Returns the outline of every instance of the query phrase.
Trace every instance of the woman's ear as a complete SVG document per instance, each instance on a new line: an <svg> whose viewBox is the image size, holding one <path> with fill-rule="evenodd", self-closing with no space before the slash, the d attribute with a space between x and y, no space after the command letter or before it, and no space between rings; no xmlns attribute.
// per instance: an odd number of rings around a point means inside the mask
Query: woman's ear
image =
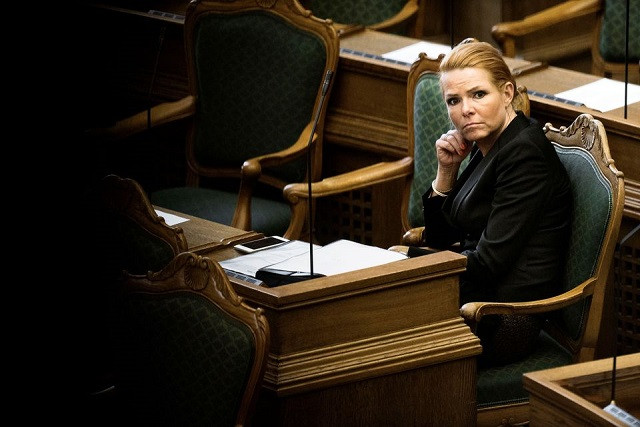
<svg viewBox="0 0 640 427"><path fill-rule="evenodd" d="M513 83L508 81L504 84L503 89L503 98L505 103L505 107L511 104L514 98L515 94L515 88L513 84Z"/></svg>

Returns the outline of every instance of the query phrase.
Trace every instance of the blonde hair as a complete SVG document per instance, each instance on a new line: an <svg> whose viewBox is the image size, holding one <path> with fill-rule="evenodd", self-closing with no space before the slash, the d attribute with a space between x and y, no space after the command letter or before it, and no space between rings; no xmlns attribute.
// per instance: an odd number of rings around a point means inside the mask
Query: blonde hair
<svg viewBox="0 0 640 427"><path fill-rule="evenodd" d="M479 41L473 38L469 38L464 40L453 48L450 52L446 54L440 63L439 70L441 75L446 72L459 69L468 68L479 68L487 71L490 76L492 83L499 88L503 88L506 83L510 82L513 86L514 94L511 104L517 105L516 98L520 95L517 89L516 82L508 66L505 62L500 51L488 43Z"/></svg>

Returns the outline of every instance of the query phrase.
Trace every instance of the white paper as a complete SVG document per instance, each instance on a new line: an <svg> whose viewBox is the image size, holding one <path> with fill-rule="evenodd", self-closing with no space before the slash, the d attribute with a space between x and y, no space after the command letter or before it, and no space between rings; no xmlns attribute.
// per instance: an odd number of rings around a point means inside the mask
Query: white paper
<svg viewBox="0 0 640 427"><path fill-rule="evenodd" d="M419 53L424 52L429 58L436 59L438 58L440 54L447 54L451 49L451 47L441 44L423 41L421 41L410 45L381 55L382 57L399 61L411 64L417 60L419 56Z"/></svg>
<svg viewBox="0 0 640 427"><path fill-rule="evenodd" d="M604 112L610 111L624 106L625 96L625 83L620 81L604 78L594 82L559 93L555 94L555 96L584 104L587 107L597 111ZM627 90L627 105L640 101L640 86L635 84L629 83Z"/></svg>
<svg viewBox="0 0 640 427"><path fill-rule="evenodd" d="M257 271L261 268L269 266L286 260L301 254L309 254L309 243L297 240L293 240L289 242L273 248L263 250L222 261L219 264L224 268L254 277ZM314 245L314 254L316 249L321 247L317 245Z"/></svg>
<svg viewBox="0 0 640 427"><path fill-rule="evenodd" d="M171 226L184 222L188 221L188 219L175 215L169 213L163 212L157 209L155 209L156 214L159 216L164 218L165 222L167 225Z"/></svg>
<svg viewBox="0 0 640 427"><path fill-rule="evenodd" d="M407 256L398 252L392 251L347 240L339 240L313 251L314 273L319 273L328 276L362 269L380 265L408 258ZM307 252L269 267L288 271L310 272L310 263L308 251Z"/></svg>
<svg viewBox="0 0 640 427"><path fill-rule="evenodd" d="M339 240L322 247L315 244L313 251L314 273L319 273L325 276L347 272L389 263L408 258L404 254L347 240ZM259 269L267 267L289 271L302 272L310 272L309 251L309 243L295 240L277 247L241 256L220 262L223 268L234 271L254 277Z"/></svg>

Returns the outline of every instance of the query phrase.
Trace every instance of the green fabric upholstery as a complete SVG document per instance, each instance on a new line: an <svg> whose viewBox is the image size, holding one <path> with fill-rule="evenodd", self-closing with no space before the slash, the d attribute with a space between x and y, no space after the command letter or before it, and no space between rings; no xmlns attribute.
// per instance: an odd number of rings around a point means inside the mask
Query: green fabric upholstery
<svg viewBox="0 0 640 427"><path fill-rule="evenodd" d="M525 359L502 366L478 369L477 386L477 407L480 408L497 405L524 402L528 401L528 395L522 384L522 377L523 373L566 365L572 363L572 355L543 331L537 339L534 352Z"/></svg>
<svg viewBox="0 0 640 427"><path fill-rule="evenodd" d="M307 1L314 15L326 19L331 19L336 22L346 24L359 24L367 26L381 22L392 17L398 13L406 3L406 0L310 0Z"/></svg>
<svg viewBox="0 0 640 427"><path fill-rule="evenodd" d="M627 0L605 0L605 5L599 42L599 50L604 60L612 62L624 62L625 58L626 6ZM637 63L640 59L640 0L629 0L629 59L630 63Z"/></svg>
<svg viewBox="0 0 640 427"><path fill-rule="evenodd" d="M124 352L119 360L121 371L118 386L130 404L129 412L145 425L232 426L248 379L254 354L254 347L251 330L221 310L217 305L203 297L186 291L163 295L153 295L138 293L129 295L122 307L122 348Z"/></svg>
<svg viewBox="0 0 640 427"><path fill-rule="evenodd" d="M442 93L439 84L439 76L435 74L422 74L416 84L413 103L414 109L414 173L411 187L408 212L410 226L415 227L424 226L424 218L422 206L422 195L429 189L437 171L437 159L435 151L435 141L444 133L453 128L449 119L446 106L442 100Z"/></svg>
<svg viewBox="0 0 640 427"><path fill-rule="evenodd" d="M222 224L231 224L237 199L237 194L225 191L199 187L182 187L155 191L151 196L151 200L155 205L168 208ZM289 206L285 203L269 199L253 196L252 201L252 229L258 230L266 235L283 235L289 224L291 213Z"/></svg>
<svg viewBox="0 0 640 427"><path fill-rule="evenodd" d="M563 292L572 289L592 275L596 267L598 256L604 240L607 226L613 207L613 200L612 189L598 168L590 154L580 148L568 148L553 144L568 173L571 183L573 200L572 223L571 233L562 287ZM586 299L584 303L575 304L562 310L559 324L564 327L567 334L574 339L578 338L582 328L590 299Z"/></svg>
<svg viewBox="0 0 640 427"><path fill-rule="evenodd" d="M318 82L322 80L326 56L325 47L319 38L297 29L281 19L265 12L257 11L231 16L221 16L210 14L199 20L194 36L198 91L195 152L198 162L204 166L223 166L240 167L246 159L283 149L293 144L312 116L314 103L318 89ZM305 178L304 159L293 166L269 172L288 182L299 182Z"/></svg>
<svg viewBox="0 0 640 427"><path fill-rule="evenodd" d="M453 128L444 102L443 102L441 89L439 85L439 78L437 74L426 73L420 76L415 88L413 104L414 130L414 173L410 192L408 214L411 227L424 226L424 219L422 207L422 196L430 187L437 173L437 159L435 151L435 141L443 134ZM463 161L460 170L461 172L469 162L468 158Z"/></svg>

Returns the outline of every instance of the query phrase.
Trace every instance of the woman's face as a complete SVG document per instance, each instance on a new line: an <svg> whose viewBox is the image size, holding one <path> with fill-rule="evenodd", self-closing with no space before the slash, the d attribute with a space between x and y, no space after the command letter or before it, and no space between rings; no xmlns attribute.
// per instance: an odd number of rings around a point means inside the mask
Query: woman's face
<svg viewBox="0 0 640 427"><path fill-rule="evenodd" d="M442 74L441 81L444 99L448 109L449 116L456 129L461 133L465 140L471 142L475 141L481 148L490 148L500 134L507 126L514 115L511 111L510 104L514 94L514 89L512 83L507 83L501 90L493 84L487 71L479 68L465 68L448 71Z"/></svg>

